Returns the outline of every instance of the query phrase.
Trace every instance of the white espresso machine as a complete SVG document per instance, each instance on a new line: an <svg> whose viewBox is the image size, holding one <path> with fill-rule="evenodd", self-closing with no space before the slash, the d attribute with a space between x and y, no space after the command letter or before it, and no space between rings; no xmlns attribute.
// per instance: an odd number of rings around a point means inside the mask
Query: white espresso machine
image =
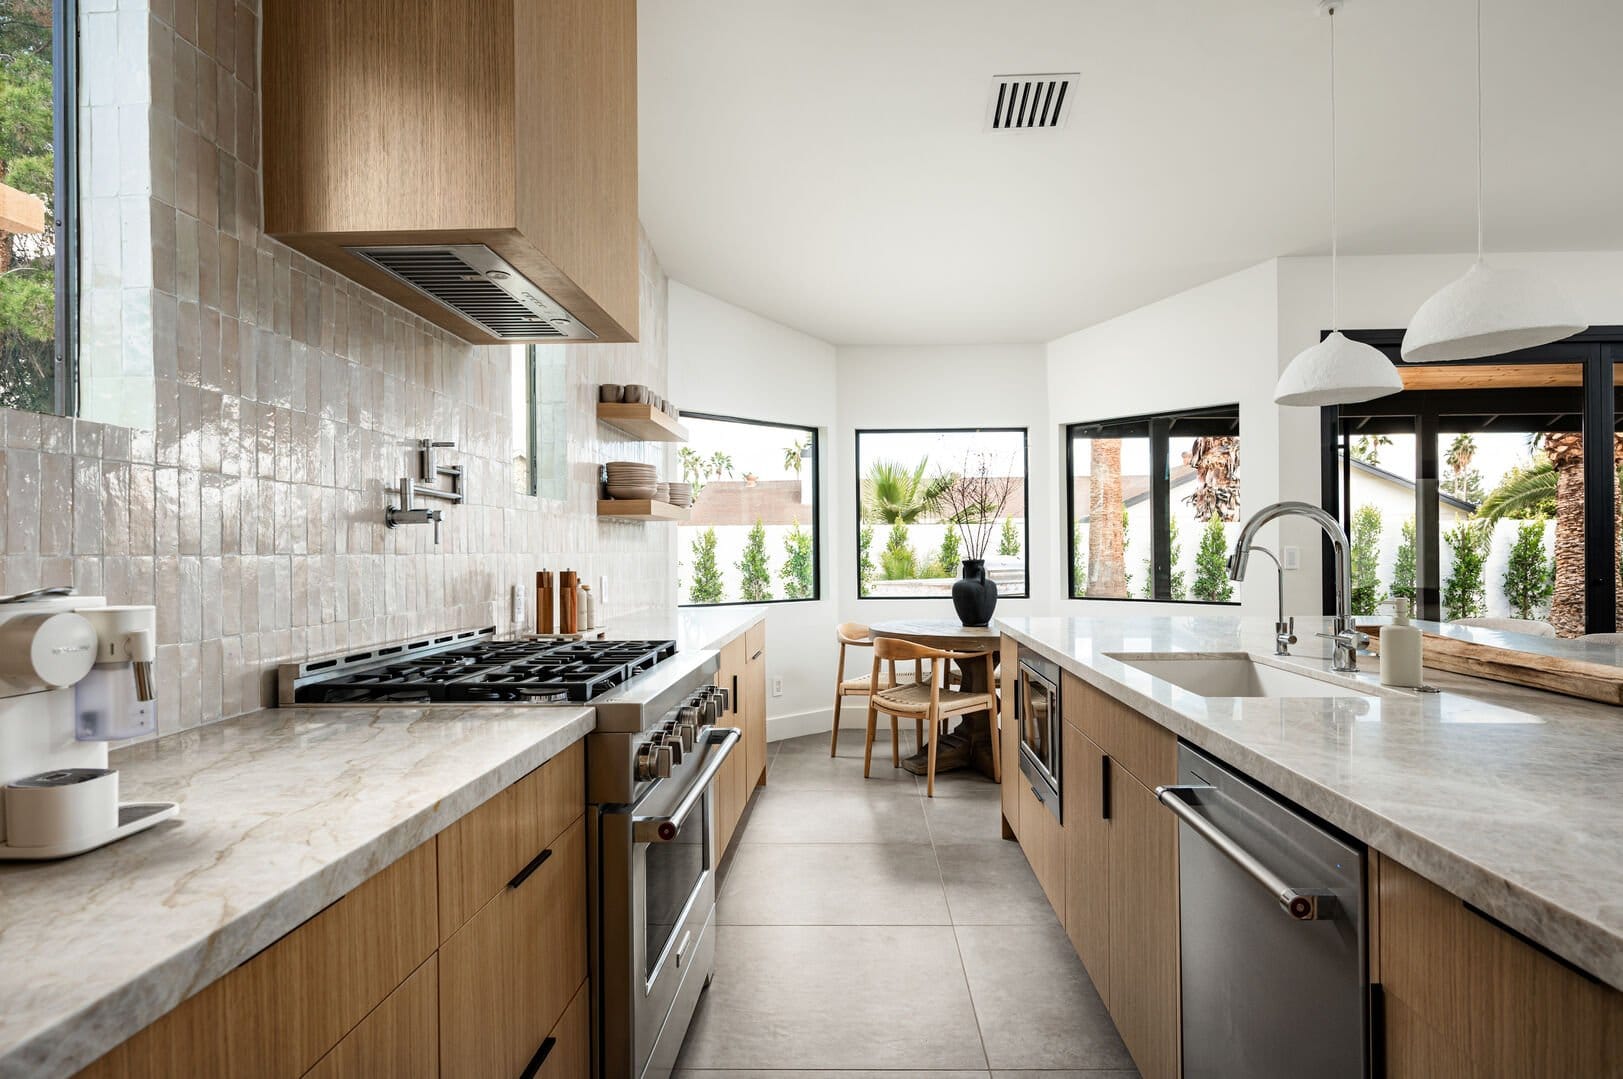
<svg viewBox="0 0 1623 1079"><path fill-rule="evenodd" d="M150 606L110 606L100 597L75 596L67 589L48 589L0 599L0 861L62 858L89 851L175 816L175 803L119 803L117 772L108 767L108 742L151 734L156 728L152 666L155 650L155 609Z"/></svg>

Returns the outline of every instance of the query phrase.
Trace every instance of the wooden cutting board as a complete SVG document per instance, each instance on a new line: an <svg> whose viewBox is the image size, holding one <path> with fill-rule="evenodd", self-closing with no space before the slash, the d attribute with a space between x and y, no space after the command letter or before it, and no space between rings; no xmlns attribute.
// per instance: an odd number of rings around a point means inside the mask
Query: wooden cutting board
<svg viewBox="0 0 1623 1079"><path fill-rule="evenodd" d="M1520 651L1423 632L1424 667L1529 687L1615 706L1623 706L1623 667ZM1359 627L1372 638L1372 650L1378 653L1380 626Z"/></svg>

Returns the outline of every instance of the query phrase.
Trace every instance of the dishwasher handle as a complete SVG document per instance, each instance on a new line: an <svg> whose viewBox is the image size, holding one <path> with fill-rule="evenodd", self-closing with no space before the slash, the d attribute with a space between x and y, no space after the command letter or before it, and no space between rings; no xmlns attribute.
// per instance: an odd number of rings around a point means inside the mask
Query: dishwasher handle
<svg viewBox="0 0 1623 1079"><path fill-rule="evenodd" d="M1260 884L1277 899L1283 910L1296 920L1307 921L1334 919L1339 910L1333 892L1295 888L1276 875L1229 836L1196 811L1193 799L1195 795L1216 793L1210 785L1163 785L1156 788L1157 800L1177 817Z"/></svg>

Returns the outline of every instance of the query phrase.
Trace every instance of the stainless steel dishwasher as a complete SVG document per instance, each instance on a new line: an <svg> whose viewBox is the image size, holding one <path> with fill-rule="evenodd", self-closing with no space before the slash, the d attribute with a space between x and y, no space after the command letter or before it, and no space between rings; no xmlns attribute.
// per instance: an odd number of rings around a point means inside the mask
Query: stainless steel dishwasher
<svg viewBox="0 0 1623 1079"><path fill-rule="evenodd" d="M1362 1077L1368 1074L1368 986L1364 905L1365 857L1363 846L1196 749L1179 744L1179 784L1157 788L1158 800L1180 819L1179 836L1183 1075L1188 1079L1248 1077Z"/></svg>

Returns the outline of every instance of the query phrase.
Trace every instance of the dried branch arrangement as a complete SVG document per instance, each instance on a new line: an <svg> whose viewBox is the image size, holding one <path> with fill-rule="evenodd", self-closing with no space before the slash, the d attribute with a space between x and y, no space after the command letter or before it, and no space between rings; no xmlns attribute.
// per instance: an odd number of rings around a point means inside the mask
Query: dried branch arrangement
<svg viewBox="0 0 1623 1079"><path fill-rule="evenodd" d="M1008 474L1012 469L1012 461L998 474L993 474L988 453L969 452L965 455L962 470L944 477L947 481L940 499L944 517L958 532L966 561L984 559L998 522L1016 486L1016 479Z"/></svg>

